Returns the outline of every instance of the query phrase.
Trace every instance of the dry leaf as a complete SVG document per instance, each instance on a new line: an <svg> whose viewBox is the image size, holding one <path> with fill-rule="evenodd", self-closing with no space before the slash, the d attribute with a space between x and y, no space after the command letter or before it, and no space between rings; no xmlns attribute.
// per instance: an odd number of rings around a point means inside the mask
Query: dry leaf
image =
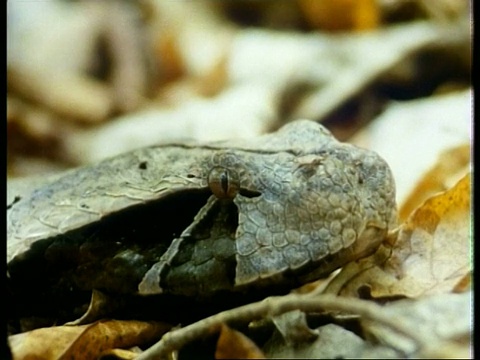
<svg viewBox="0 0 480 360"><path fill-rule="evenodd" d="M143 25L140 25L141 21L137 8L138 4L133 3L115 2L103 2L104 10L109 16L104 16L103 33L99 36L103 36L107 45L105 49L111 62L108 71L110 75L109 81L116 111L127 112L137 109L143 102L149 85L149 80L152 76L149 66L145 66L146 58L148 58L147 51L144 41Z"/></svg>
<svg viewBox="0 0 480 360"><path fill-rule="evenodd" d="M272 320L277 330L281 335L284 342L288 345L293 346L301 344L303 342L310 342L315 340L319 335L310 328L307 323L306 314L298 310L294 310L274 317Z"/></svg>
<svg viewBox="0 0 480 360"><path fill-rule="evenodd" d="M472 273L468 273L461 279L458 282L453 289L453 292L458 293L459 293L467 291L471 288L471 281Z"/></svg>
<svg viewBox="0 0 480 360"><path fill-rule="evenodd" d="M281 358L325 359L360 358L398 358L399 354L392 350L381 346L372 346L353 332L335 324L327 324L314 330L317 335L316 340L306 341L301 341L294 344L285 343L277 331L266 343L264 349L268 357L276 359Z"/></svg>
<svg viewBox="0 0 480 360"><path fill-rule="evenodd" d="M473 96L471 89L407 101L390 103L384 112L351 141L357 145L366 147L377 152L387 161L394 175L396 186L397 204L403 204L418 185L436 163L445 161L444 167L449 167L447 177L460 170L453 161L441 159L447 150L469 144L472 138L473 118L472 114ZM461 178L458 177L444 188L437 191L444 191ZM405 219L411 213L404 213L408 210L401 210ZM462 154L456 160L463 162ZM412 206L417 207L424 199ZM451 154L452 158L458 155ZM465 172L458 175L464 176Z"/></svg>
<svg viewBox="0 0 480 360"><path fill-rule="evenodd" d="M215 354L215 359L238 359L242 358L247 359L263 359L266 357L253 341L241 333L228 327L227 325L223 324L220 333Z"/></svg>
<svg viewBox="0 0 480 360"><path fill-rule="evenodd" d="M323 325L313 330L307 321L307 316L305 312L298 310L294 310L273 317L272 320L275 326L275 330L270 338L264 345L263 349L269 358L346 358L354 357L357 358L388 358L399 357L398 353L391 349L378 345L373 346L359 336L349 328L348 329L336 324L331 324ZM310 323L314 324L315 320Z"/></svg>
<svg viewBox="0 0 480 360"><path fill-rule="evenodd" d="M471 321L472 309L472 291L461 294L443 294L417 299L406 299L386 304L382 310L390 317L395 319L400 323L410 326L416 331L407 338L387 327L376 322L368 320L362 320L362 327L368 335L387 345L404 353L406 357L411 358L423 357L430 358L461 358L468 353L472 344L472 325ZM426 346L418 349L415 339L421 339ZM453 351L457 352L455 357ZM451 344L455 344L454 349Z"/></svg>
<svg viewBox="0 0 480 360"><path fill-rule="evenodd" d="M8 73L9 90L45 107L67 120L75 120L88 124L105 120L115 111L123 111L132 110L139 105L146 90L147 67L143 60L145 50L142 40L143 35L135 5L118 2L63 3L58 0L36 4L34 8L20 4L10 5L10 29L9 36L15 45L10 47ZM105 42L103 59L99 49L100 38ZM98 79L98 76L112 78L107 81Z"/></svg>
<svg viewBox="0 0 480 360"><path fill-rule="evenodd" d="M426 173L403 203L399 211L399 220L405 220L413 212L415 208L429 197L439 192L447 190L454 184L469 170L470 160L470 154L471 148L469 142L447 150L441 153L437 162L431 170Z"/></svg>
<svg viewBox="0 0 480 360"><path fill-rule="evenodd" d="M88 123L102 121L109 115L112 109L112 97L109 88L104 84L94 79L81 74L59 73L52 70L46 70L40 71L34 67L28 68L17 65L8 68L7 75L9 88L19 94L28 99L41 104L67 119L74 119Z"/></svg>
<svg viewBox="0 0 480 360"><path fill-rule="evenodd" d="M332 31L361 30L373 29L379 26L381 16L378 1L372 0L325 0L321 1L315 0L299 0L298 3L308 23L314 28Z"/></svg>
<svg viewBox="0 0 480 360"><path fill-rule="evenodd" d="M143 146L188 139L196 139L200 141L210 141L239 138L247 138L257 136L265 131L275 121L276 95L268 88L246 84L229 88L213 99L197 98L187 102L178 108L170 109L150 107L138 112L128 114L102 126L76 133L71 136L65 137L64 154L74 163L90 163Z"/></svg>
<svg viewBox="0 0 480 360"><path fill-rule="evenodd" d="M41 360L54 359L91 359L96 358L104 351L108 349L140 345L156 339L169 330L170 326L163 323L156 322L122 321L110 320L112 321L100 321L92 324L79 326L62 326L38 329L28 332L10 336L9 343L14 359L37 359Z"/></svg>
<svg viewBox="0 0 480 360"><path fill-rule="evenodd" d="M322 41L321 45L326 51L318 57L309 57L315 61L313 66L297 64L302 67L302 72L298 72L297 78L306 79L306 83L318 87L312 92L304 96L288 118L308 118L322 121L332 114L348 101L362 94L374 83L383 77L394 72L399 63L404 64L411 64L415 69L413 62L416 55L420 55L428 48L442 44L448 47L447 41L458 42L464 36L452 31L464 28L457 23L449 31L445 28L422 22L418 22L403 26L393 26L380 31L364 32L347 36L338 35L322 36L315 34L317 41ZM381 51L374 50L381 43ZM297 79L291 77L290 85ZM447 38L447 34L456 34ZM317 65L321 62L322 66Z"/></svg>
<svg viewBox="0 0 480 360"><path fill-rule="evenodd" d="M416 296L451 291L460 280L471 271L470 235L471 227L471 218L470 197L471 191L470 174L466 174L452 189L429 199L412 214L400 231L398 240L391 257L384 268L395 271L400 281L389 292L402 293L408 296Z"/></svg>
<svg viewBox="0 0 480 360"><path fill-rule="evenodd" d="M172 31L167 30L161 35L154 39L153 50L158 63L155 70L160 74L160 80L165 83L177 80L184 76L185 76L185 67L177 44L178 40Z"/></svg>
<svg viewBox="0 0 480 360"><path fill-rule="evenodd" d="M323 291L328 285L337 275L339 273L340 269L338 269L333 272L326 278L323 278L303 285L296 289L292 290L292 293L303 294L314 292L318 294L322 293Z"/></svg>
<svg viewBox="0 0 480 360"><path fill-rule="evenodd" d="M367 258L348 264L332 282L327 288L325 292L358 296L358 290L366 286L370 289L370 295L376 298L380 297L403 296L412 297L456 291L462 286L458 286L470 273L472 268L471 259L471 243L470 174L468 174L451 189L429 199L412 214L406 222L400 228L395 239L390 239L393 243L393 249L386 243L381 246L375 254Z"/></svg>
<svg viewBox="0 0 480 360"><path fill-rule="evenodd" d="M116 297L100 291L96 289L93 289L91 298L89 306L85 313L79 318L73 321L68 322L64 325L82 325L92 323L103 318L105 318L110 314L119 308L125 307L125 300L121 297Z"/></svg>

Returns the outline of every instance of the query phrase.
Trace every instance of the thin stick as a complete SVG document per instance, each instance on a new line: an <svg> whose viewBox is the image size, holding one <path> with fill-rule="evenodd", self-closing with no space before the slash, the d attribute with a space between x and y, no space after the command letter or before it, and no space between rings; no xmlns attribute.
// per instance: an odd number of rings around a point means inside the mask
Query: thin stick
<svg viewBox="0 0 480 360"><path fill-rule="evenodd" d="M369 301L352 298L339 297L332 295L321 295L314 297L306 295L299 295L294 294L281 297L269 297L262 301L221 312L179 329L170 332L164 335L161 340L141 354L137 359L142 360L167 358L172 351L180 349L193 340L217 333L223 323L227 323L235 321L251 321L266 317L271 317L295 310L300 310L306 312L317 312L325 310L343 311L360 315L364 318L376 321L417 342L419 347L423 347L428 344L423 338L419 338L416 331L399 319L393 319L384 312L381 306Z"/></svg>

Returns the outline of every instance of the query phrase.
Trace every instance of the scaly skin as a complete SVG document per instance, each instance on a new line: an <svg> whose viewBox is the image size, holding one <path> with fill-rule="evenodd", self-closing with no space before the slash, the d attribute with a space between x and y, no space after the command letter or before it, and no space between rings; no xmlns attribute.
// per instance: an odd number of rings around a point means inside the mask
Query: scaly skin
<svg viewBox="0 0 480 360"><path fill-rule="evenodd" d="M376 153L339 142L321 125L307 120L299 120L285 126L277 132L253 139L201 144L181 144L144 148L75 170L35 190L16 193L10 188L9 193L21 198L7 208L7 261L12 282L25 278L27 273L36 271L31 258L39 257L41 265L51 269L50 278L56 274L82 289L99 288L110 292L135 293L142 295L167 293L177 295L207 297L219 291L235 292L276 286L290 288L323 276L348 262L373 251L394 223L396 214L394 182L389 167ZM63 264L58 268L52 265L57 260ZM62 282L49 280L59 286Z"/></svg>

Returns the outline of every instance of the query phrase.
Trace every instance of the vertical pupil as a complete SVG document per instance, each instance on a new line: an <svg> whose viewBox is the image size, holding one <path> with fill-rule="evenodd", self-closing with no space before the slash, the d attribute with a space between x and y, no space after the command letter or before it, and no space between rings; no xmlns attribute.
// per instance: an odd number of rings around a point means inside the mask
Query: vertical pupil
<svg viewBox="0 0 480 360"><path fill-rule="evenodd" d="M240 188L238 175L235 171L231 169L227 169L219 166L214 166L210 171L207 179L208 185L212 193L219 199L226 199L230 200L234 199L238 192Z"/></svg>
<svg viewBox="0 0 480 360"><path fill-rule="evenodd" d="M226 172L227 171L223 171L220 176L220 181L221 187L224 193L227 194L228 192L229 183L228 182L228 176Z"/></svg>

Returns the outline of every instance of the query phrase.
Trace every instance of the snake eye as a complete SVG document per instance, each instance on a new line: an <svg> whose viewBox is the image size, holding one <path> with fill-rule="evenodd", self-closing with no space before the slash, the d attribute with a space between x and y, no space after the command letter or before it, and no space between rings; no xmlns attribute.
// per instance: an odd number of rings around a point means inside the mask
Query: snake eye
<svg viewBox="0 0 480 360"><path fill-rule="evenodd" d="M210 189L215 196L220 199L233 199L238 193L240 188L238 174L234 171L221 167L213 167L210 171L208 177L208 184Z"/></svg>

